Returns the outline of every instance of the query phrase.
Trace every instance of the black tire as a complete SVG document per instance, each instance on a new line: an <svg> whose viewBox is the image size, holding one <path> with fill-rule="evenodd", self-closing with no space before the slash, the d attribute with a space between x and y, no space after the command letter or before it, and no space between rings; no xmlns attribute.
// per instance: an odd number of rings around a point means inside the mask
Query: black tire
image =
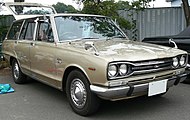
<svg viewBox="0 0 190 120"><path fill-rule="evenodd" d="M187 75L187 77L183 82L183 83L190 84L190 75Z"/></svg>
<svg viewBox="0 0 190 120"><path fill-rule="evenodd" d="M26 82L26 78L27 79L25 74L23 74L17 61L18 60L13 59L12 64L12 74L14 82L18 84L22 84Z"/></svg>
<svg viewBox="0 0 190 120"><path fill-rule="evenodd" d="M100 101L98 97L93 93L92 93L90 89L90 85L86 77L82 72L78 70L74 70L68 75L66 85L66 91L67 97L69 101L71 108L72 106L73 111L80 115L85 116L89 115L95 112L96 112L99 107ZM76 93L77 91L78 89L78 94Z"/></svg>

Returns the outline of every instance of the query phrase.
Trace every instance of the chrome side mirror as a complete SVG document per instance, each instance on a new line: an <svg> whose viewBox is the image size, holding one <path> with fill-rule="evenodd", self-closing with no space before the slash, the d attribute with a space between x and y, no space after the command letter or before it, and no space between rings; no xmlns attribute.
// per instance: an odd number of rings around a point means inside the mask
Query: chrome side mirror
<svg viewBox="0 0 190 120"><path fill-rule="evenodd" d="M85 42L85 50L89 50L90 48L94 48L93 49L95 53L95 55L97 55L98 57L99 54L96 48L95 47L93 42Z"/></svg>
<svg viewBox="0 0 190 120"><path fill-rule="evenodd" d="M85 42L85 50L87 50L93 47L94 45L94 43L92 42Z"/></svg>
<svg viewBox="0 0 190 120"><path fill-rule="evenodd" d="M172 38L169 39L169 44L173 44L174 46L174 48L178 48L175 42L175 40L174 42Z"/></svg>

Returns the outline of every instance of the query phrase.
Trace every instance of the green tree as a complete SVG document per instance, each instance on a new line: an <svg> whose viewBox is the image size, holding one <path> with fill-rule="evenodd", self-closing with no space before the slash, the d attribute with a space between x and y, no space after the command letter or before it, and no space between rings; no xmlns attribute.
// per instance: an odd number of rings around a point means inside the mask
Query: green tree
<svg viewBox="0 0 190 120"><path fill-rule="evenodd" d="M119 25L124 31L129 30L131 30L133 33L134 37L132 37L132 39L137 40L137 32L136 21L133 17L133 13L134 14L139 11L144 9L145 8L149 6L148 3L151 1L155 1L153 0L140 0L131 2L127 1L121 1L115 2L115 0L79 0L75 0L80 4L82 4L78 2L82 2L84 6L82 10L82 13L93 14L97 14L111 17L112 19L116 19ZM128 15L128 20L122 17L121 16L119 11L122 10L127 11Z"/></svg>
<svg viewBox="0 0 190 120"><path fill-rule="evenodd" d="M129 21L126 20L122 17L120 17L118 12L119 8L117 2L116 4L114 0L100 1L99 2L95 1L86 0L83 4L84 4L84 7L81 12L83 13L90 14L97 14L111 17L113 19L117 19L117 21L122 28L127 29L131 29L131 25Z"/></svg>
<svg viewBox="0 0 190 120"><path fill-rule="evenodd" d="M1 44L2 40L4 40L5 37L8 30L8 27L3 24L2 25L2 20L3 22L6 16L0 16L0 22L1 20L0 29L0 42Z"/></svg>
<svg viewBox="0 0 190 120"><path fill-rule="evenodd" d="M78 12L73 6L69 5L65 5L64 3L59 2L57 3L53 5L52 5L58 13L74 13Z"/></svg>

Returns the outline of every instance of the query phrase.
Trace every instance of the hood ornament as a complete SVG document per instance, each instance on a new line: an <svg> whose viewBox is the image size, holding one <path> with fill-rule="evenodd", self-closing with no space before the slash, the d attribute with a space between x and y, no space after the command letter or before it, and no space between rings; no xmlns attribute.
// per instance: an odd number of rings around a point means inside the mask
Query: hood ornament
<svg viewBox="0 0 190 120"><path fill-rule="evenodd" d="M94 45L94 43L92 42L85 42L85 50L88 50L92 48L94 51L96 56L100 56L99 55L98 51Z"/></svg>

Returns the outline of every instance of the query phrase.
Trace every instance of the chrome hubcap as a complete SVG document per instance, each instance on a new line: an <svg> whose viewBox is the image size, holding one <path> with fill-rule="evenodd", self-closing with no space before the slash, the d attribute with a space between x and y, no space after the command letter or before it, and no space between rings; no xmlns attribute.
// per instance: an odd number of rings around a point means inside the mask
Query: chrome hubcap
<svg viewBox="0 0 190 120"><path fill-rule="evenodd" d="M15 79L18 79L19 77L19 67L17 63L15 62L14 66L13 67L13 74Z"/></svg>
<svg viewBox="0 0 190 120"><path fill-rule="evenodd" d="M79 79L74 79L71 83L70 92L71 94L71 98L73 102L77 108L83 108L86 102L87 98L87 94L85 86L83 82Z"/></svg>

